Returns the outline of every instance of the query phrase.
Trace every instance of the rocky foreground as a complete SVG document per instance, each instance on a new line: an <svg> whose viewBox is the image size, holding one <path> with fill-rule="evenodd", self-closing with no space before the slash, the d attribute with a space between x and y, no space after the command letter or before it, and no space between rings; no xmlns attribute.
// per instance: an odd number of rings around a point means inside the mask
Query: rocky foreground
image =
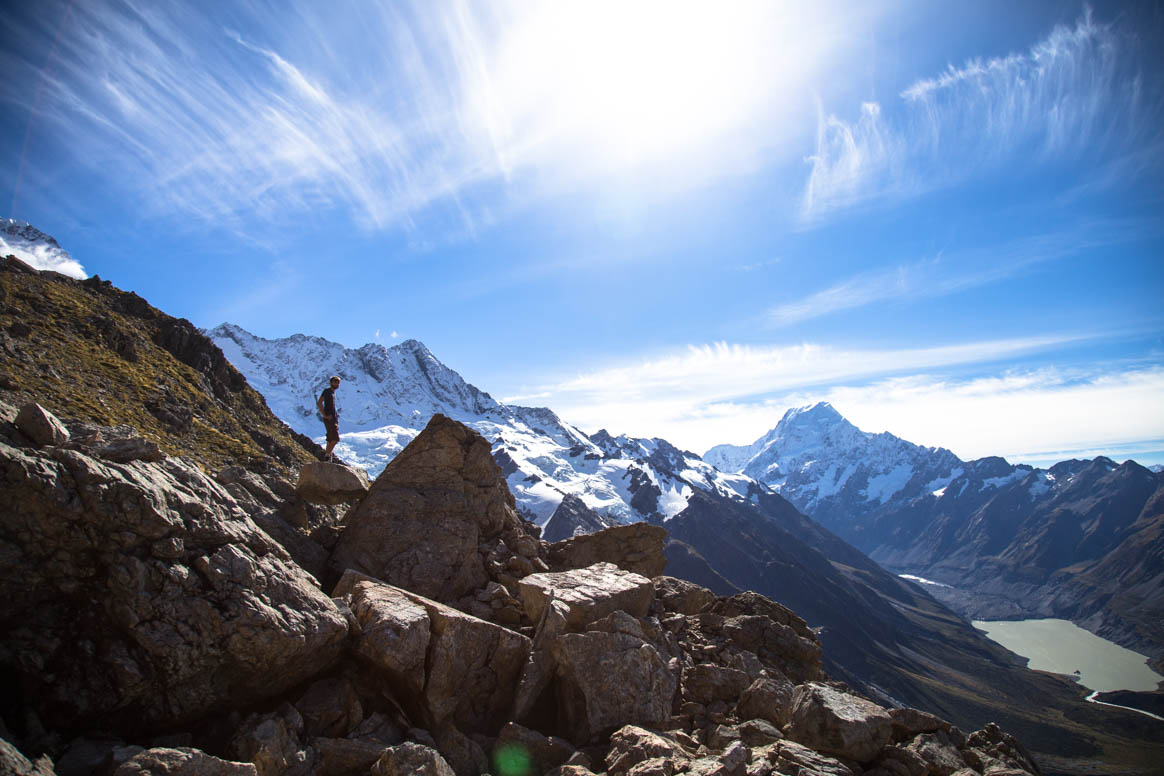
<svg viewBox="0 0 1164 776"><path fill-rule="evenodd" d="M5 684L0 774L322 774L326 776L410 774L722 774L941 775L1039 773L1017 741L992 725L968 735L924 711L880 707L824 675L818 638L795 613L753 592L724 597L663 574L665 531L642 523L548 545L520 516L484 438L439 415L367 489L331 464L308 464L299 488L275 470L222 469L213 476L184 458L169 457L129 431L62 423L40 408L0 406L0 666ZM351 504L340 523L325 502L346 500Z"/></svg>

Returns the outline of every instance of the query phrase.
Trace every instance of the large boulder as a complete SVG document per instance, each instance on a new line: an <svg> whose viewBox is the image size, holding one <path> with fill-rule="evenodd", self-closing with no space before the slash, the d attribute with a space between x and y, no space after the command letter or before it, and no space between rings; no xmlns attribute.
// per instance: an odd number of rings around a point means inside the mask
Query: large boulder
<svg viewBox="0 0 1164 776"><path fill-rule="evenodd" d="M590 631L585 633L568 633L556 638L552 651L556 667L557 695L559 716L569 733L568 738L576 744L588 742L607 732L626 724L658 727L670 718L672 705L679 679L653 646L630 634Z"/></svg>
<svg viewBox="0 0 1164 776"><path fill-rule="evenodd" d="M892 737L892 718L883 708L871 702L821 683L813 682L797 687L794 695L791 719L785 729L786 735L793 740L818 751L861 762L873 760Z"/></svg>
<svg viewBox="0 0 1164 776"><path fill-rule="evenodd" d="M402 693L417 696L422 693L425 681L425 664L431 633L430 619L425 608L396 588L371 582L359 582L354 587L351 596L351 608L361 627L361 632L356 642L357 654L383 672Z"/></svg>
<svg viewBox="0 0 1164 776"><path fill-rule="evenodd" d="M613 563L620 568L650 578L661 575L666 565L664 550L667 534L664 528L643 522L603 529L594 533L578 535L568 539L551 544L549 550L549 565L556 570L583 568L601 562Z"/></svg>
<svg viewBox="0 0 1164 776"><path fill-rule="evenodd" d="M610 563L600 562L588 567L569 571L532 574L519 581L519 588L526 613L535 622L539 621L550 599L563 603L567 608L567 623L569 628L577 630L620 609L636 617L646 617L655 591L649 578L625 571Z"/></svg>
<svg viewBox="0 0 1164 776"><path fill-rule="evenodd" d="M370 487L367 473L361 468L345 466L335 462L314 462L304 464L301 468L296 492L299 497L308 502L327 504L337 504L353 500L366 494Z"/></svg>
<svg viewBox="0 0 1164 776"><path fill-rule="evenodd" d="M351 568L436 601L453 602L485 585L490 580L478 549L481 544L504 533L514 536L524 533L515 506L486 440L465 426L437 413L423 431L385 468L361 502L344 519L345 528L333 551L332 564L337 573Z"/></svg>
<svg viewBox="0 0 1164 776"><path fill-rule="evenodd" d="M244 514L232 497L197 466L182 459L116 464L63 448L17 449L0 443L0 597L6 602L0 617L0 666L12 682L8 690L52 726L67 727L98 722L107 729L136 731L178 724L223 708L242 706L281 693L327 668L340 653L348 635L347 618L279 546Z"/></svg>
<svg viewBox="0 0 1164 776"><path fill-rule="evenodd" d="M433 728L448 724L467 731L493 734L511 712L520 677L529 655L532 641L524 635L398 588L364 580L352 586L351 605L362 631L356 642L357 654L389 680L390 688Z"/></svg>
<svg viewBox="0 0 1164 776"><path fill-rule="evenodd" d="M22 406L15 420L15 425L32 441L39 446L51 446L64 444L70 440L70 434L66 427L50 412L38 404L34 403L29 403Z"/></svg>

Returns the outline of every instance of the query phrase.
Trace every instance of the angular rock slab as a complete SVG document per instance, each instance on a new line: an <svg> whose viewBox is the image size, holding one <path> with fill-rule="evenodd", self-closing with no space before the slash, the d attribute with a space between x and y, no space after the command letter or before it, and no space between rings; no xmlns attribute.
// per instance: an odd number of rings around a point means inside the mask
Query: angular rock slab
<svg viewBox="0 0 1164 776"><path fill-rule="evenodd" d="M331 504L343 503L365 495L371 487L367 473L359 467L350 467L331 462L310 462L301 467L296 494L304 500L314 503Z"/></svg>
<svg viewBox="0 0 1164 776"><path fill-rule="evenodd" d="M427 609L396 588L367 581L357 583L352 591L351 608L361 626L361 633L356 642L356 653L385 672L393 682L410 694L419 696L423 692L425 680L425 663L430 639L431 625Z"/></svg>
<svg viewBox="0 0 1164 776"><path fill-rule="evenodd" d="M873 703L817 682L799 685L794 693L791 719L784 731L789 738L818 751L861 762L873 760L892 737L892 718L883 708Z"/></svg>
<svg viewBox="0 0 1164 776"><path fill-rule="evenodd" d="M513 499L491 454L491 445L476 432L438 413L418 436L388 464L364 498L344 519L345 528L332 554L332 567L338 571L353 569L436 601L453 602L485 585L489 580L477 546L508 531L515 535L524 533Z"/></svg>
<svg viewBox="0 0 1164 776"><path fill-rule="evenodd" d="M567 633L557 638L552 651L555 662L559 716L569 732L568 739L578 745L593 740L603 733L627 724L659 728L670 716L678 680L654 647L631 635L591 631L584 633Z"/></svg>
<svg viewBox="0 0 1164 776"><path fill-rule="evenodd" d="M52 727L98 723L112 730L123 724L138 729L174 725L227 706L235 707L277 694L326 669L340 653L348 635L346 618L276 543L247 517L228 493L193 464L176 457L155 463L114 464L63 448L20 449L0 445L0 600L6 601L0 620L3 669L19 681L13 690Z"/></svg>
<svg viewBox="0 0 1164 776"><path fill-rule="evenodd" d="M533 645L528 637L393 586L363 580L352 587L352 609L363 630L356 643L357 654L386 674L395 687L404 690L403 696L414 699L429 728L450 724L468 732L495 733L511 712L520 677Z"/></svg>
<svg viewBox="0 0 1164 776"><path fill-rule="evenodd" d="M654 588L649 578L620 569L612 563L597 563L585 568L561 572L532 574L519 581L519 590L527 616L535 622L539 621L551 597L568 606L567 623L569 629L578 630L620 609L635 617L646 617L654 594Z"/></svg>
<svg viewBox="0 0 1164 776"><path fill-rule="evenodd" d="M29 403L22 406L15 420L15 426L38 446L53 446L65 444L70 438L70 433L60 421L48 410L35 403Z"/></svg>
<svg viewBox="0 0 1164 776"><path fill-rule="evenodd" d="M476 618L436 602L412 596L413 600L424 606L430 618L431 632L427 662L428 670L423 696L428 724L432 727L448 722L467 732L494 733L510 714L522 670L526 663L532 644L528 637L490 622Z"/></svg>
<svg viewBox="0 0 1164 776"><path fill-rule="evenodd" d="M380 758L371 769L372 776L456 776L455 772L438 752L430 747L413 743L404 743L390 748L383 752Z"/></svg>
<svg viewBox="0 0 1164 776"><path fill-rule="evenodd" d="M662 575L666 565L664 550L667 536L666 529L643 522L616 526L592 533L579 535L552 544L549 549L550 566L554 569L570 569L587 567L599 562L610 562L625 570L651 578Z"/></svg>

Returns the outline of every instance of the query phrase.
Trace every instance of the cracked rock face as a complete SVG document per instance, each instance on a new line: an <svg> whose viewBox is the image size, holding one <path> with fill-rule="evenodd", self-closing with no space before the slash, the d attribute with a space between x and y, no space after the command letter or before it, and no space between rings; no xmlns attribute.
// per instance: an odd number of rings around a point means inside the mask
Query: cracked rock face
<svg viewBox="0 0 1164 776"><path fill-rule="evenodd" d="M579 629L616 611L624 611L635 617L645 617L655 593L650 579L620 569L613 564L600 562L586 568L562 572L533 574L520 580L519 588L526 613L535 622L539 621L551 598L567 606L567 624L572 629Z"/></svg>
<svg viewBox="0 0 1164 776"><path fill-rule="evenodd" d="M172 724L274 695L326 668L338 655L347 636L347 622L336 606L267 534L258 529L224 489L184 459L117 464L59 447L42 451L0 445L0 595L6 603L0 619L0 664L17 679L20 698L49 722L66 727L98 721L126 720L145 727Z"/></svg>
<svg viewBox="0 0 1164 776"><path fill-rule="evenodd" d="M449 603L475 591L490 580L477 548L488 539L506 534L516 537L523 532L511 496L491 455L489 443L476 432L441 415L435 415L425 430L388 465L363 499L345 519L345 529L333 552L332 566L338 573L350 568L434 600Z"/></svg>

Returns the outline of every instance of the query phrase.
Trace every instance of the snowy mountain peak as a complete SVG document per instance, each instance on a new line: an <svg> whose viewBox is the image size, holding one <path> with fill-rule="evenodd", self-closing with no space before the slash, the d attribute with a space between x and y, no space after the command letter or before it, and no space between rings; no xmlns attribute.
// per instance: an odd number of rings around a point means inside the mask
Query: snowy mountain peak
<svg viewBox="0 0 1164 776"><path fill-rule="evenodd" d="M788 409L778 425L811 425L821 427L826 427L841 424L851 425L830 403L822 401L810 406Z"/></svg>
<svg viewBox="0 0 1164 776"><path fill-rule="evenodd" d="M296 430L320 439L324 428L316 417L315 400L330 375L337 374L344 380L335 398L340 412L341 440L338 455L377 474L427 423L436 411L467 424L491 442L494 455L521 510L541 522L548 520L568 493L577 496L586 507L611 522L669 518L684 509L691 494L699 488L743 499L761 486L738 474L722 474L698 458L658 439L642 440L600 432L590 437L559 418L551 409L503 405L443 364L418 340L407 340L388 349L374 342L353 350L322 338L297 335L277 340L266 340L230 323L207 332L229 359L265 397L272 410Z"/></svg>
<svg viewBox="0 0 1164 776"><path fill-rule="evenodd" d="M10 218L2 218L0 222L0 256L13 255L36 269L54 271L78 279L85 279L87 274L81 264L74 260L59 244L52 236L46 234L27 222Z"/></svg>

